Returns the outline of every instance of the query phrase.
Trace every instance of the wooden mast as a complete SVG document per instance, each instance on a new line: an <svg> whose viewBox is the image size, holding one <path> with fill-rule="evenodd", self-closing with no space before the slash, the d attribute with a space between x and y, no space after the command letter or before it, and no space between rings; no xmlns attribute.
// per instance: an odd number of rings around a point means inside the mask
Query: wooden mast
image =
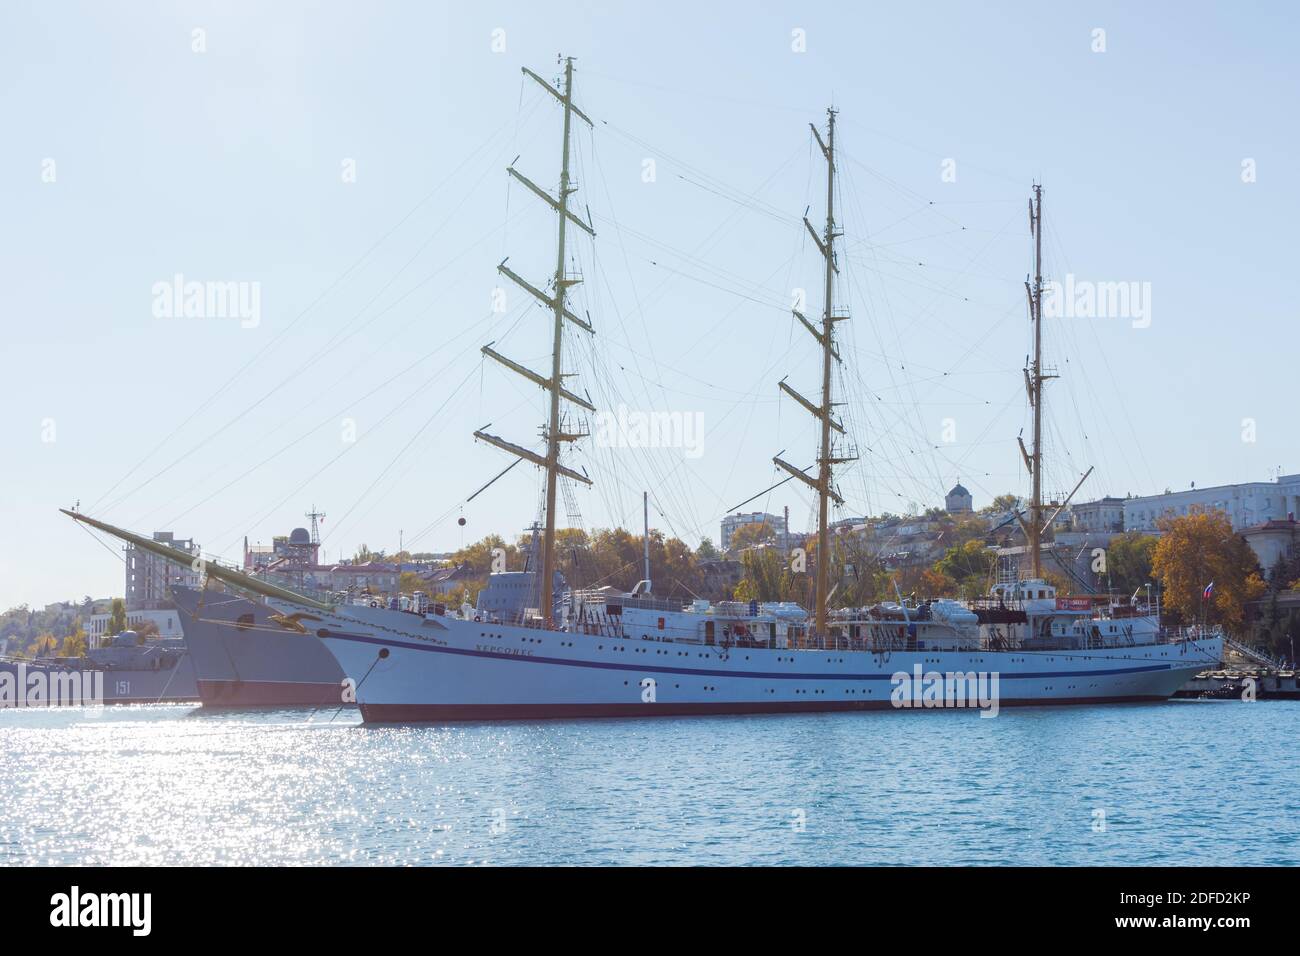
<svg viewBox="0 0 1300 956"><path fill-rule="evenodd" d="M1043 305L1042 244L1042 185L1036 183L1033 187L1034 195L1029 208L1031 232L1034 238L1034 277L1032 287L1026 282L1033 328L1033 360L1025 368L1026 389L1033 414L1032 453L1026 451L1023 440L1019 440L1021 451L1032 478L1032 488L1028 522L1021 520L1031 555L1032 578L1041 579L1043 574L1041 545L1044 532L1067 506L1094 469L1091 465L1065 498L1045 520L1043 514L1042 466L1043 383L1058 376L1045 371L1042 363Z"/></svg>
<svg viewBox="0 0 1300 956"><path fill-rule="evenodd" d="M1042 359L1042 184L1034 184L1034 211L1031 219L1035 240L1035 258L1033 298L1034 353L1031 398L1033 413L1032 493L1030 515L1032 568L1034 578L1041 578L1042 496L1042 393L1043 380Z"/></svg>
<svg viewBox="0 0 1300 956"><path fill-rule="evenodd" d="M836 110L827 109L828 121L827 136L824 142L815 125L810 128L827 162L826 218L824 231L820 237L805 215L804 224L825 259L824 286L824 307L820 331L796 309L793 314L818 342L822 349L821 405L810 402L782 380L778 387L819 420L821 428L817 478L813 478L777 456L773 460L777 465L815 490L818 496L818 518L814 633L823 639L827 632L827 616L830 592L829 575L831 560L828 521L829 501L843 505L843 499L835 492L832 483L834 465L854 460L853 456L837 457L832 444L832 430L844 435L844 428L833 416L832 383L833 361L841 360L834 344L834 323L846 319L848 315L835 315L833 302L834 278L838 270L835 260L834 241L842 234L835 231L834 207L835 159L835 126Z"/></svg>
<svg viewBox="0 0 1300 956"><path fill-rule="evenodd" d="M1044 380L1057 376L1045 374L1042 365L1042 312L1043 290L1042 265L1042 184L1033 184L1034 197L1030 202L1029 212L1031 231L1035 240L1033 284L1026 282L1033 333L1033 356L1024 369L1026 389L1033 416L1032 452L1026 449L1022 438L1018 438L1022 456L1031 475L1032 487L1028 521L1021 520L1031 558L1032 577L1039 580L1042 576L1041 542L1044 529L1042 495L1042 401Z"/></svg>
<svg viewBox="0 0 1300 956"><path fill-rule="evenodd" d="M553 310L552 358L551 376L547 378L508 359L485 345L482 350L484 354L549 392L549 416L545 432L546 452L543 456L478 430L474 436L541 467L546 473L545 525L539 595L540 611L547 626L553 623L553 582L555 567L555 514L558 480L562 476L590 485L591 481L584 475L563 466L559 463L561 442L577 440L582 434L562 432L560 398L593 412L594 405L563 388L562 351L564 322L569 321L591 334L594 330L589 323L574 315L566 306L567 289L582 280L566 276L565 264L567 224L573 223L594 237L594 229L569 210L569 198L577 188L571 185L570 172L571 119L574 115L591 125L590 119L573 104L573 57L564 59L564 88L562 93L526 67L523 71L563 104L564 110L560 185L558 200L511 167L506 171L558 212L558 233L553 296L548 296L501 263L498 270Z"/></svg>

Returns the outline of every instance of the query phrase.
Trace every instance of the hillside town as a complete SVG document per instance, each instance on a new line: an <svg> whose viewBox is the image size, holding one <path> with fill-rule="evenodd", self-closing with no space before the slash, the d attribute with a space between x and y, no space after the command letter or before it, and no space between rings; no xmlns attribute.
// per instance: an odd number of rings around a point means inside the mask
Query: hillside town
<svg viewBox="0 0 1300 956"><path fill-rule="evenodd" d="M1162 604L1172 618L1215 620L1278 661L1292 661L1300 620L1300 567L1296 515L1300 508L1300 473L1265 481L1053 505L1041 564L1059 593L1121 603ZM848 517L833 522L835 606L852 607L907 598L979 598L997 583L1016 581L1029 561L1019 521L1025 502L1007 493L977 508L971 492L958 481L946 494L943 505L915 514ZM473 600L492 570L528 570L534 539L527 532L512 542L495 533L451 553L373 551L363 545L350 557L324 562L314 509L310 528L298 527L265 543L244 541L242 571L303 591L388 598L418 592L454 605ZM800 561L815 562L815 537L791 528L787 508L781 513L732 513L721 518L718 539L704 538L693 548L679 538L651 528L649 556L653 593L672 600L808 601L808 574ZM146 638L176 638L182 627L166 595L170 585L199 586L200 574L128 545L123 549L124 597L58 602L39 610L17 607L0 616L0 653L20 656L97 646L128 627ZM642 536L623 529L562 529L557 584L585 588L612 586L630 591L644 575ZM1216 578L1217 599L1208 607L1197 606L1193 596L1168 593L1168 582L1187 572L1200 588ZM198 543L161 530L152 539L198 557ZM1164 568L1157 558L1161 538L1200 534L1166 556ZM1201 561L1204 569L1173 567Z"/></svg>

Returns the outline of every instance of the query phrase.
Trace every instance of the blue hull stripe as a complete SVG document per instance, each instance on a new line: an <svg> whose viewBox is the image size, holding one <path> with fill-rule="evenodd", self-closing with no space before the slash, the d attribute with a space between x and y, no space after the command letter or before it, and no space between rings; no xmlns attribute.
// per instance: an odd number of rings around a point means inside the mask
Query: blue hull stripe
<svg viewBox="0 0 1300 956"><path fill-rule="evenodd" d="M662 665L647 661L637 664L629 664L528 656L410 643L383 638L328 630L324 634L325 639L333 639L405 649L527 663L615 670L643 673L648 671L693 676L740 677L756 679L817 680L892 680L892 673L828 674L824 673L744 671L686 668ZM1049 671L1008 674L999 672L1002 680L1105 676L1145 673L1175 669L1173 661L1132 667L1075 671ZM1185 660L1189 667L1209 663ZM998 652L982 652L987 655Z"/></svg>

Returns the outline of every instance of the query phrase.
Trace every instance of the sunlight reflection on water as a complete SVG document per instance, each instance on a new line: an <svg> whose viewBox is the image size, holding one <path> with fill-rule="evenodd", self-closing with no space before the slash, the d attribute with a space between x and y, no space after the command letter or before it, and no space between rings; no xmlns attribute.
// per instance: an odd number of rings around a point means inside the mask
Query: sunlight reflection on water
<svg viewBox="0 0 1300 956"><path fill-rule="evenodd" d="M132 706L103 710L0 711L0 864L508 864L512 863L1273 864L1300 862L1295 741L1300 730L1300 703L1173 702L1156 705L1008 710L992 721L970 712L490 723L441 726L362 726L356 711L209 712L183 706ZM1104 812L1105 831L1095 831L1098 809Z"/></svg>

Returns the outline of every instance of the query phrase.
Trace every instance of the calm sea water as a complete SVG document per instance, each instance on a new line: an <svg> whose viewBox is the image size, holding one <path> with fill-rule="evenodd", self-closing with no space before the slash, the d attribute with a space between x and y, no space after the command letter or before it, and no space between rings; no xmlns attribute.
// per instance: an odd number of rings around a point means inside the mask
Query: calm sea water
<svg viewBox="0 0 1300 956"><path fill-rule="evenodd" d="M354 712L213 713L179 706L0 712L0 864L1300 864L1300 775L1297 771L1300 702L1186 702L1146 705L1006 710L994 720L963 712L498 723L435 727L364 727Z"/></svg>

